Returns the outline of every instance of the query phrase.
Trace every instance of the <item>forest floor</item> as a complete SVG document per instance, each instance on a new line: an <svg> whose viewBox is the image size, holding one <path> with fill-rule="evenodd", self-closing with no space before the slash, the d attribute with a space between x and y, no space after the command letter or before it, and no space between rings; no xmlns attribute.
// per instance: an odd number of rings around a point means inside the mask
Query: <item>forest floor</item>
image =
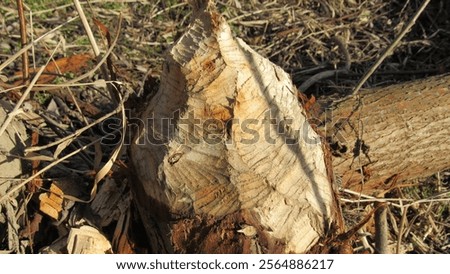
<svg viewBox="0 0 450 274"><path fill-rule="evenodd" d="M24 122L26 132L19 149L9 151L1 144L1 158L22 162L19 179L12 180L0 164L0 253L75 253L81 249L74 244L74 237L94 237L103 244L94 252L138 253L146 251L145 240L128 185L128 161L126 152L130 139L129 128L112 117L120 114L117 104L137 112L146 97L157 89L165 51L182 35L190 20L191 9L185 0L101 0L83 1L81 6L87 18L100 52L100 60L95 62L92 43L81 22L78 11L71 0L54 0L24 1L27 43L35 42L25 53L30 65L23 65L21 28L16 1L0 2L0 100L2 107L10 112L18 105L16 118ZM363 75L394 40L417 11L423 1L353 0L276 0L272 1L216 0L217 8L229 23L235 36L240 37L254 49L288 72L299 89L309 97L322 98L339 98L350 94ZM389 239L393 251L401 253L450 253L450 171L443 171L431 177L411 181L409 187L394 189L386 195L401 205L405 201L422 201L406 206L388 208ZM382 86L450 72L450 2L442 0L431 2L408 33L365 84L363 88ZM347 203L349 197L342 190L342 206L348 229L364 218L374 207L373 203ZM369 221L360 231L353 245L355 253L373 253L374 232L373 221ZM304 84L307 80L321 72L330 70L341 71L329 77ZM111 99L111 89L120 89L122 97ZM31 80L42 73L32 89L27 91ZM126 138L119 142L122 133ZM97 63L105 64L103 70Z"/></svg>

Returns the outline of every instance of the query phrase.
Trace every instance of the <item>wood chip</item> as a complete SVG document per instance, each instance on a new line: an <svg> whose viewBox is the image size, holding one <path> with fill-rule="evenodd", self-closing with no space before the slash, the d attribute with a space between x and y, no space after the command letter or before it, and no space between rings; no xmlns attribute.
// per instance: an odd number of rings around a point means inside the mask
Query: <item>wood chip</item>
<svg viewBox="0 0 450 274"><path fill-rule="evenodd" d="M72 228L70 232L68 237L67 248L69 254L102 254L111 253L111 245L107 238L99 232L96 228L88 226L83 226L79 228Z"/></svg>

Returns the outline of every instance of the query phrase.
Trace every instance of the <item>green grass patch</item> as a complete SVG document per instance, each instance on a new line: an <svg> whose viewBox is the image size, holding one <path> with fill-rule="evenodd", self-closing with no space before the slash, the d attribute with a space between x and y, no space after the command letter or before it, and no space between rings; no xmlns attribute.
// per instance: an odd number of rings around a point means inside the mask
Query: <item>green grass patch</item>
<svg viewBox="0 0 450 274"><path fill-rule="evenodd" d="M49 102L52 97L52 95L48 93L41 91L40 92L36 92L33 99L38 103L41 105L45 105Z"/></svg>
<svg viewBox="0 0 450 274"><path fill-rule="evenodd" d="M38 11L50 9L60 6L72 3L72 1L70 0L29 0L24 2L33 12Z"/></svg>

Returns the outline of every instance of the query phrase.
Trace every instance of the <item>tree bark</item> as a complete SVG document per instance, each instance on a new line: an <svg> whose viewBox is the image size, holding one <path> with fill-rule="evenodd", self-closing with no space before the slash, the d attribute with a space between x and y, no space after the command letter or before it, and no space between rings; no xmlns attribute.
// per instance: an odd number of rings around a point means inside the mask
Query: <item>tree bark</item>
<svg viewBox="0 0 450 274"><path fill-rule="evenodd" d="M323 110L320 120L325 122L325 126L321 129L328 138L333 153L333 171L342 183L343 187L351 189L376 196L387 190L397 186L404 181L429 176L443 170L450 168L450 145L449 141L450 131L450 75L442 75L391 86L363 91L358 98L350 98Z"/></svg>

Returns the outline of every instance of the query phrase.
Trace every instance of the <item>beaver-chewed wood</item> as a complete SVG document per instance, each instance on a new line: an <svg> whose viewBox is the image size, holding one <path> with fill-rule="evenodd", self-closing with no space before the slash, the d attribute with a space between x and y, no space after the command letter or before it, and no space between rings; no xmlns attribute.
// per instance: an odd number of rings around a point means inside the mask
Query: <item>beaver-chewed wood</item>
<svg viewBox="0 0 450 274"><path fill-rule="evenodd" d="M296 89L287 73L254 51L242 40L234 38L227 23L216 11L209 1L192 1L194 9L193 19L188 29L167 53L159 90L153 97L140 117L142 122L131 147L131 157L136 177L133 186L139 208L155 252L220 252L247 253L305 252L327 233L339 217L328 173L321 139L309 124L304 110L299 103Z"/></svg>

